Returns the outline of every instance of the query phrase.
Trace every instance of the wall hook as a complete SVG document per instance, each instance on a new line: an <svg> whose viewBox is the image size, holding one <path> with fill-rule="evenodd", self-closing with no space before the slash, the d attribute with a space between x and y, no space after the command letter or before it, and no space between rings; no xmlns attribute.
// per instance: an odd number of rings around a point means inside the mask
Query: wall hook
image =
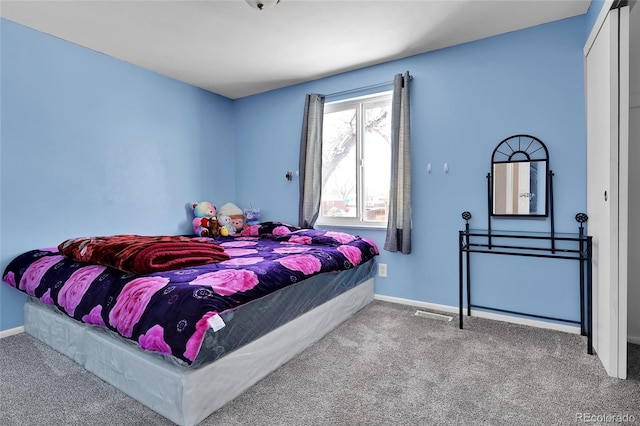
<svg viewBox="0 0 640 426"><path fill-rule="evenodd" d="M292 181L293 179L293 172L291 171L287 171L285 175L285 176L288 181Z"/></svg>
<svg viewBox="0 0 640 426"><path fill-rule="evenodd" d="M448 163L444 163L444 173L448 173L449 169Z"/></svg>

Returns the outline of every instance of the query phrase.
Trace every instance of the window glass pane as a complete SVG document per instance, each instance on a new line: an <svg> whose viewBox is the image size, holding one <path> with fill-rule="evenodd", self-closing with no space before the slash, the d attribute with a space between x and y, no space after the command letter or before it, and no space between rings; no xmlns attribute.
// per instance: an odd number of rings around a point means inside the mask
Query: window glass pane
<svg viewBox="0 0 640 426"><path fill-rule="evenodd" d="M363 192L364 213L363 221L387 221L389 191L391 152L390 141L391 111L389 103L385 103L381 105L365 107L365 128L363 140Z"/></svg>
<svg viewBox="0 0 640 426"><path fill-rule="evenodd" d="M323 165L321 210L319 221L323 224L354 226L363 225L368 222L367 226L383 226L387 219L390 173L390 148L391 92L369 96L330 103L325 106L323 136Z"/></svg>
<svg viewBox="0 0 640 426"><path fill-rule="evenodd" d="M356 134L357 124L355 107L338 111L325 113L323 127L323 155L321 216L336 217L357 217L356 179L357 175L356 150Z"/></svg>

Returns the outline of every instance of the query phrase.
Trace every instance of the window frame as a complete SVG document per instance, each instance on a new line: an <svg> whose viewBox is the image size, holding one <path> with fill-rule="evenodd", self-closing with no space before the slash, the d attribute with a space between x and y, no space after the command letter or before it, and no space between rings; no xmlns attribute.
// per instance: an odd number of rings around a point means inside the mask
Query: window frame
<svg viewBox="0 0 640 426"><path fill-rule="evenodd" d="M315 224L321 227L339 227L377 229L386 229L387 225L387 221L379 221L365 220L365 190L364 186L365 168L363 163L365 146L363 141L365 129L364 111L368 108L374 108L381 105L386 105L391 113L393 90L385 90L380 92L328 102L324 106L324 114L342 111L348 109L356 109L356 119L357 123L356 132L356 207L358 214L356 217L322 216L322 207Z"/></svg>

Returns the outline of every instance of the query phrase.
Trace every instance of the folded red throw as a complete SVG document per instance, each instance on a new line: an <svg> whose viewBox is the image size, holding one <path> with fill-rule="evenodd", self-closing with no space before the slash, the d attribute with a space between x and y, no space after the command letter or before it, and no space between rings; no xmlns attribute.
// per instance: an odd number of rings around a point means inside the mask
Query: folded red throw
<svg viewBox="0 0 640 426"><path fill-rule="evenodd" d="M89 237L69 239L59 244L58 249L63 255L81 262L95 263L116 268L122 271L141 274L163 271L218 262L231 259L220 245L207 238L194 238L179 236L151 236L129 235L115 235L113 236Z"/></svg>

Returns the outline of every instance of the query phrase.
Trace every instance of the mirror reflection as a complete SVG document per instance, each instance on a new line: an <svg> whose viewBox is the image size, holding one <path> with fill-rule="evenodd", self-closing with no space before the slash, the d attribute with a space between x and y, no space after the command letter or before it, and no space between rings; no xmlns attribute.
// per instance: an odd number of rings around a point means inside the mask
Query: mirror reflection
<svg viewBox="0 0 640 426"><path fill-rule="evenodd" d="M493 215L546 215L546 180L547 174L546 161L513 161L511 162L493 164Z"/></svg>

